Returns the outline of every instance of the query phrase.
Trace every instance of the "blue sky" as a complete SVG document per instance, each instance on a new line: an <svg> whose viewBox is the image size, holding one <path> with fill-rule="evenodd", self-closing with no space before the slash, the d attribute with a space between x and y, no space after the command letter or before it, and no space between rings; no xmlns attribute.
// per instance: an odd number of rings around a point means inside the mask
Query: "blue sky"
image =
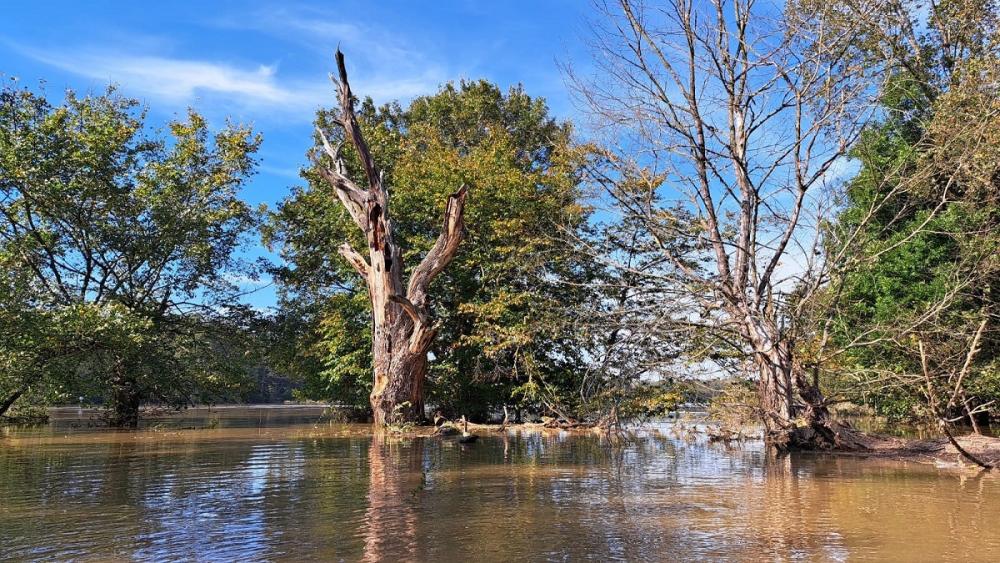
<svg viewBox="0 0 1000 563"><path fill-rule="evenodd" d="M386 1L268 2L202 1L156 2L7 1L3 5L5 24L0 32L0 75L32 85L43 79L51 96L68 87L81 91L99 91L112 82L149 105L151 124L161 124L192 106L207 116L214 125L221 125L226 116L252 125L264 135L259 171L243 194L251 204L278 202L298 180L297 173L310 142L311 122L316 107L332 104L332 90L327 76L334 68L332 55L339 43L345 53L354 91L385 103L434 92L442 83L463 78L487 78L505 87L522 82L529 94L546 98L555 116L572 119L575 113L558 64L572 61L575 66L586 63L588 1L562 0L493 2L468 0L421 2ZM265 307L274 303L274 288L266 287L247 297L252 304ZM262 254L262 249L250 249L249 256Z"/></svg>

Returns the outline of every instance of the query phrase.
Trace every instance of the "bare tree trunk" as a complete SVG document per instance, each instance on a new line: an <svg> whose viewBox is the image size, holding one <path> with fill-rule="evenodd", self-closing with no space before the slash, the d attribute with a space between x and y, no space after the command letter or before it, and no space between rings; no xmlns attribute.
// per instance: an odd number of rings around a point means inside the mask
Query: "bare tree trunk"
<svg viewBox="0 0 1000 563"><path fill-rule="evenodd" d="M795 368L792 347L782 339L776 327L769 323L761 321L750 314L746 314L745 337L753 349L755 366L758 372L758 394L767 441L780 447L786 447L792 439L798 413L796 406L797 379L793 374Z"/></svg>
<svg viewBox="0 0 1000 563"><path fill-rule="evenodd" d="M139 420L139 412L142 401L142 397L133 378L126 378L114 384L108 412L108 424L113 427L130 428L138 428Z"/></svg>
<svg viewBox="0 0 1000 563"><path fill-rule="evenodd" d="M841 449L846 450L863 449L862 445L856 441L850 428L833 420L826 405L822 392L792 361L781 365L766 364L760 367L760 377L758 381L758 393L764 415L767 442L781 450L820 449Z"/></svg>
<svg viewBox="0 0 1000 563"><path fill-rule="evenodd" d="M821 390L796 361L794 355L794 343L781 339L776 330L763 323L749 323L748 338L754 344L756 364L759 373L758 384L758 394L763 415L767 442L782 450L805 449L863 449L863 445L856 440L850 428L835 421L831 417Z"/></svg>
<svg viewBox="0 0 1000 563"><path fill-rule="evenodd" d="M421 421L424 417L423 386L428 366L427 355L436 331L432 325L427 291L430 283L453 259L465 234L463 214L467 190L464 185L448 198L442 232L435 244L411 274L408 285L404 288L402 250L396 243L389 211L389 195L371 155L354 112L354 98L349 85L343 54L338 50L336 57L339 73L338 90L341 114L337 123L344 129L346 141L352 144L360 158L368 184L368 189L359 188L348 176L338 148L333 148L324 132L319 130L326 154L332 159L333 167L317 161L319 172L335 190L338 198L367 239L369 258L365 258L345 242L338 251L366 281L372 307L374 384L370 399L376 425Z"/></svg>
<svg viewBox="0 0 1000 563"><path fill-rule="evenodd" d="M428 368L427 351L417 353L405 353L394 356L390 353L384 353L374 359L375 365L375 382L370 398L375 423L382 426L403 421L420 421L424 415L423 384Z"/></svg>
<svg viewBox="0 0 1000 563"><path fill-rule="evenodd" d="M22 387L6 398L0 405L0 417L4 416L7 412L13 405L24 393L27 389L24 387Z"/></svg>
<svg viewBox="0 0 1000 563"><path fill-rule="evenodd" d="M757 366L759 373L757 389L763 416L768 441L783 441L779 436L792 426L795 417L794 406L791 395L791 380L788 366L773 363L770 359L758 359Z"/></svg>

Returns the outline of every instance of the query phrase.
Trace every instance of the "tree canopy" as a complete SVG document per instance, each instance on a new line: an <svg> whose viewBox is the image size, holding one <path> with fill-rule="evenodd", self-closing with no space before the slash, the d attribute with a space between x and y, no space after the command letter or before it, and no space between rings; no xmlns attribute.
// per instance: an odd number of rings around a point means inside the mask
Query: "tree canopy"
<svg viewBox="0 0 1000 563"><path fill-rule="evenodd" d="M4 373L6 392L46 386L59 390L103 398L114 406L116 422L134 424L140 401L153 400L172 405L188 404L202 393L232 384L233 355L218 353L225 347L217 337L231 307L238 304L231 276L241 269L234 255L254 221L255 212L239 197L240 188L252 172L260 139L245 127L230 125L212 135L204 118L192 111L162 131L150 130L140 103L113 90L81 97L68 90L62 103L52 103L44 93L9 86L0 93L0 249L8 298L3 301L4 324L17 335L3 340L4 363L20 366ZM73 362L53 361L72 354Z"/></svg>
<svg viewBox="0 0 1000 563"><path fill-rule="evenodd" d="M998 281L998 237L997 100L994 87L1000 71L1000 53L996 39L996 8L991 1L940 2L928 14L904 10L884 16L904 29L927 29L922 35L912 31L896 35L874 30L862 51L868 56L895 60L881 103L883 119L867 131L852 153L862 166L846 192L846 204L832 228L832 239L839 240L859 225L856 264L830 286L836 300L835 331L843 353L831 367L836 374L831 383L851 398L871 404L878 412L897 418L927 417L935 409L950 409L949 417L975 411L989 413L1000 389L1000 376L995 362L997 309L995 299ZM961 393L961 404L936 404L932 397L948 397L953 387ZM965 376L957 377L968 357Z"/></svg>
<svg viewBox="0 0 1000 563"><path fill-rule="evenodd" d="M584 284L592 269L561 230L584 228L587 219L578 184L583 155L572 143L570 125L552 119L543 100L530 97L519 86L505 92L484 80L445 85L437 94L415 99L405 109L395 104L378 107L366 99L359 108L359 121L391 193L393 219L406 264L427 251L436 239L447 194L463 183L471 188L465 212L468 236L454 262L432 285L440 327L431 365L431 401L445 412L479 416L514 401L515 388L532 401L545 400L548 385L565 392L583 360L572 323L574 308L584 296ZM306 395L359 403L370 383L369 320L359 296L365 289L347 263L340 260L335 250L345 240L362 247L345 211L340 208L314 170L304 170L307 186L295 190L273 214L268 236L291 266L281 271L285 293L284 303L310 317L311 342L305 343L307 355L325 366L321 374L306 381ZM333 114L322 110L316 119L325 130ZM358 169L352 150L345 146L348 168Z"/></svg>

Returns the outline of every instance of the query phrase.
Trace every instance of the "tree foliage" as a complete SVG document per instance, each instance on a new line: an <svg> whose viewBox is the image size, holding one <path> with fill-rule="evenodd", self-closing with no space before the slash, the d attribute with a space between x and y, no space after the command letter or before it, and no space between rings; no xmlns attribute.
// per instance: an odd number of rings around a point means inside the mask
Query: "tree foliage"
<svg viewBox="0 0 1000 563"><path fill-rule="evenodd" d="M517 87L505 92L484 80L445 85L437 94L414 99L406 109L396 104L377 107L368 99L359 107L358 116L376 162L391 193L394 228L408 265L428 250L438 235L443 203L458 184L471 186L465 213L468 235L459 254L432 286L440 328L432 353L430 401L446 412L482 417L511 400L512 391L518 385L555 385L566 397L583 359L573 329L574 306L583 298L582 284L591 269L561 236L563 229L582 229L588 216L577 189L581 152L571 144L571 128L550 118L543 100L532 98ZM268 237L291 266L282 271L286 303L310 304L308 356L324 368L308 379L305 390L313 397L360 403L370 379L370 352L364 333L371 322L358 295L365 290L355 272L337 255L336 247L346 240L358 247L364 247L346 213L313 170L305 170L307 186L295 190L273 214ZM322 110L316 119L325 131L333 113ZM343 147L349 170L359 166L349 147Z"/></svg>
<svg viewBox="0 0 1000 563"><path fill-rule="evenodd" d="M852 153L862 166L846 193L846 204L832 229L832 239L842 239L850 232L857 232L857 259L853 268L842 274L832 288L837 311L833 328L842 354L831 367L836 376L830 382L847 395L874 406L878 412L897 418L921 416L946 408L931 397L948 397L957 382L965 404L951 406L953 414L988 409L1000 396L996 360L998 312L995 301L1000 263L997 259L1000 180L996 84L1000 76L995 3L981 0L955 0L937 3L924 13L909 5L884 13L877 29L873 20L862 52L893 62L888 88L882 98L883 120L867 131ZM981 322L987 322L967 376L957 378Z"/></svg>
<svg viewBox="0 0 1000 563"><path fill-rule="evenodd" d="M207 393L233 386L239 372L237 344L224 338L232 333L237 291L230 277L241 268L233 255L254 223L254 211L239 198L239 190L251 173L260 138L244 127L229 125L212 135L203 117L193 111L168 125L166 131L150 131L140 104L113 91L81 97L69 90L61 104L52 103L43 93L8 86L0 94L0 240L4 285L3 313L5 384L10 390L40 387L101 398L113 407L115 423L134 424L139 403L151 400L179 407Z"/></svg>

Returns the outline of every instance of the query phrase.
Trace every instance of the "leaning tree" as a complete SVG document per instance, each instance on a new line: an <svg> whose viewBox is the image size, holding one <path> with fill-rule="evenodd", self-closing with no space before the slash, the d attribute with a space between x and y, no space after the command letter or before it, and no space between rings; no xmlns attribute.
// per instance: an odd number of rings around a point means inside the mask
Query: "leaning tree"
<svg viewBox="0 0 1000 563"><path fill-rule="evenodd" d="M396 243L389 208L389 194L363 135L354 111L354 98L349 85L343 54L338 50L336 54L339 78L336 82L341 113L335 121L343 129L345 141L350 142L360 160L368 186L365 190L351 180L338 146L333 148L324 130L318 130L329 162L316 162L319 174L332 186L339 200L366 238L369 256L367 260L346 241L338 251L366 281L372 312L372 352L374 379L370 400L376 425L382 425L421 420L424 414L423 385L428 368L428 353L436 331L431 319L428 291L431 282L453 259L465 234L463 212L468 188L463 185L447 199L443 229L434 245L409 275L409 282L404 286L404 266L401 247Z"/></svg>

